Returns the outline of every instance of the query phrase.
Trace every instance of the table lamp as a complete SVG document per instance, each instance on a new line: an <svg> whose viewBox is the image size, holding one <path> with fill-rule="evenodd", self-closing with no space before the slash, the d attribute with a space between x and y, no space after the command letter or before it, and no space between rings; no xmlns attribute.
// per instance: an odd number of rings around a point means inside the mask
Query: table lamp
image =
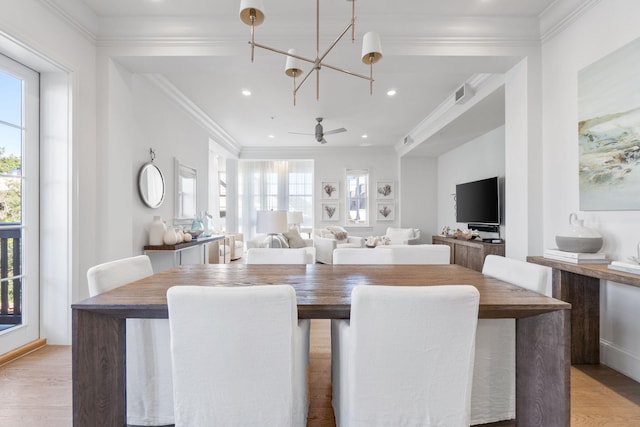
<svg viewBox="0 0 640 427"><path fill-rule="evenodd" d="M290 228L294 228L299 231L300 231L300 224L302 224L303 220L303 213L300 211L291 211L287 212L287 222Z"/></svg>
<svg viewBox="0 0 640 427"><path fill-rule="evenodd" d="M272 210L268 211L257 211L257 222L256 229L258 233L267 233L269 236L264 240L263 247L278 248L286 247L286 243L280 233L288 232L287 223L287 211L277 211Z"/></svg>

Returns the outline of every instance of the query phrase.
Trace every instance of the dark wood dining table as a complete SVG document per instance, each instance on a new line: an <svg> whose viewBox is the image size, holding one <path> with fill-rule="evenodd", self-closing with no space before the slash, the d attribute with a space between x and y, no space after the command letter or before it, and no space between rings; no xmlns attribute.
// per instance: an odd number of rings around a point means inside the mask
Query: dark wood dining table
<svg viewBox="0 0 640 427"><path fill-rule="evenodd" d="M166 291L173 286L195 285L202 286L243 286L281 284L291 284L296 290L299 318L318 319L349 319L351 290L357 285L432 286L438 285L467 284L475 286L480 292L479 318L516 318L516 426L568 426L570 422L570 304L535 293L457 265L274 265L210 264L180 266L123 286L72 305L73 317L73 425L77 427L96 426L126 426L126 318L168 318Z"/></svg>

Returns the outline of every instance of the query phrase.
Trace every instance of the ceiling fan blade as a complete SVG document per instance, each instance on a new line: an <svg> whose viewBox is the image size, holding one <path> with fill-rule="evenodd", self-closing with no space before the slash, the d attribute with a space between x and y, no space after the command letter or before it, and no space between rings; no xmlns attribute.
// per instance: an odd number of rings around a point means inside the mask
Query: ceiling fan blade
<svg viewBox="0 0 640 427"><path fill-rule="evenodd" d="M321 141L318 141L322 144L326 144L327 143L326 139L323 138Z"/></svg>
<svg viewBox="0 0 640 427"><path fill-rule="evenodd" d="M307 136L311 135L315 135L311 133L307 133L293 132L288 132L289 134L300 135L305 135Z"/></svg>
<svg viewBox="0 0 640 427"><path fill-rule="evenodd" d="M324 135L328 135L340 133L345 132L348 130L344 128L339 128L337 129L332 130L325 132L324 131Z"/></svg>

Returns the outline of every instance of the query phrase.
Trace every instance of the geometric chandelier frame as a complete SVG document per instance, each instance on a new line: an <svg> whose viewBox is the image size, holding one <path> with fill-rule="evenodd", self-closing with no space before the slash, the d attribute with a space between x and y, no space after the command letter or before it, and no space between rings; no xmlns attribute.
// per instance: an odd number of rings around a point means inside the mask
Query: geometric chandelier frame
<svg viewBox="0 0 640 427"><path fill-rule="evenodd" d="M262 0L241 0L240 13L240 18L243 22L251 27L249 43L251 47L250 59L253 63L255 47L263 49L286 56L285 74L293 79L293 102L295 106L297 93L315 70L316 74L316 99L319 100L320 84L320 70L324 67L343 73L370 81L370 94L373 94L373 64L379 61L382 57L382 51L379 35L374 32L369 32L364 35L361 58L362 62L370 66L370 72L368 76L337 67L324 62L326 57L350 29L352 42L355 40L355 0L349 0L352 4L352 12L351 21L323 53L320 52L320 0L316 0L316 57L312 59L299 55L293 48L286 51L264 45L255 41L255 27L263 23L265 16ZM297 78L303 74L302 61L311 64L311 68L298 84Z"/></svg>

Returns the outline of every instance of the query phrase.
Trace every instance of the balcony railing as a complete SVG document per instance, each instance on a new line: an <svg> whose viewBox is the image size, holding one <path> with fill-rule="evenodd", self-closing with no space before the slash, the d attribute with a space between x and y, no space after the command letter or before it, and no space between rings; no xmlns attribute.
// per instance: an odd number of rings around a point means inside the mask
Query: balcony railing
<svg viewBox="0 0 640 427"><path fill-rule="evenodd" d="M21 262L21 231L20 224L7 223L3 223L2 226L19 226L16 228L6 228L0 229L0 325L17 325L22 323L22 287L21 279L22 275Z"/></svg>

